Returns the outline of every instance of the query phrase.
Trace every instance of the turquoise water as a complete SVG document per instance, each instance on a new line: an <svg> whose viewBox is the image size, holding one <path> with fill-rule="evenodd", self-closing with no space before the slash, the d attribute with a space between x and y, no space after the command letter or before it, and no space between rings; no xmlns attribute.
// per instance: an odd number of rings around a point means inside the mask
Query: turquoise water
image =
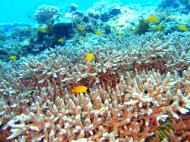
<svg viewBox="0 0 190 142"><path fill-rule="evenodd" d="M79 0L3 0L2 2L1 0L0 11L0 23L2 23L26 22L31 23L29 22L34 22L32 18L31 18L38 7L43 4L54 5L59 7L62 8L63 11L67 10L70 4L72 3L76 3L81 11L85 11L89 8L91 7L98 2L102 2L99 0L88 0L90 1L83 0L77 1ZM151 0L147 1L141 0L132 0L134 1L128 0L110 0L107 2L112 3L119 3L123 5L132 4L140 4L144 5L148 4L155 5L159 2L156 0Z"/></svg>

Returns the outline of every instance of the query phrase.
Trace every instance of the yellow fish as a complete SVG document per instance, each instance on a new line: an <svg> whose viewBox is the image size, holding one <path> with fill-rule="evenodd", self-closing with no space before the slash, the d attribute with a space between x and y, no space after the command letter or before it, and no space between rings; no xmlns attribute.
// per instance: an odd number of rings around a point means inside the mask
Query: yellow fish
<svg viewBox="0 0 190 142"><path fill-rule="evenodd" d="M58 42L61 43L65 42L64 41L64 38L58 38Z"/></svg>
<svg viewBox="0 0 190 142"><path fill-rule="evenodd" d="M47 33L47 28L43 27L41 27L37 30L41 33Z"/></svg>
<svg viewBox="0 0 190 142"><path fill-rule="evenodd" d="M102 35L104 33L101 31L96 31L95 34L98 35Z"/></svg>
<svg viewBox="0 0 190 142"><path fill-rule="evenodd" d="M178 28L178 30L183 31L187 31L188 29L189 28L185 25L179 25Z"/></svg>
<svg viewBox="0 0 190 142"><path fill-rule="evenodd" d="M159 18L155 16L152 15L150 16L145 20L149 23L154 23L158 22Z"/></svg>
<svg viewBox="0 0 190 142"><path fill-rule="evenodd" d="M87 91L88 87L86 86L76 86L71 89L71 93L77 94L84 93Z"/></svg>
<svg viewBox="0 0 190 142"><path fill-rule="evenodd" d="M12 54L9 58L12 60L16 60L17 58L17 56L13 55Z"/></svg>
<svg viewBox="0 0 190 142"><path fill-rule="evenodd" d="M88 53L85 57L85 60L88 61L93 61L95 57L96 56L92 53Z"/></svg>

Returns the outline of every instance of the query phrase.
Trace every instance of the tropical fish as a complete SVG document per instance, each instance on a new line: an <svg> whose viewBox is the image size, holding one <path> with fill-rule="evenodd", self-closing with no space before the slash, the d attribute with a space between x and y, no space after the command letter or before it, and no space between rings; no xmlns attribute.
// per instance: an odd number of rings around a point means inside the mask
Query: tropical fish
<svg viewBox="0 0 190 142"><path fill-rule="evenodd" d="M87 91L88 87L86 86L76 86L71 89L71 93L77 94L84 93Z"/></svg>
<svg viewBox="0 0 190 142"><path fill-rule="evenodd" d="M102 35L104 33L101 31L96 31L95 34L98 35Z"/></svg>
<svg viewBox="0 0 190 142"><path fill-rule="evenodd" d="M12 60L16 60L17 58L17 56L13 55L12 54L9 58Z"/></svg>
<svg viewBox="0 0 190 142"><path fill-rule="evenodd" d="M155 16L152 15L150 16L145 20L149 23L154 23L158 22L159 18Z"/></svg>
<svg viewBox="0 0 190 142"><path fill-rule="evenodd" d="M62 38L58 38L58 42L62 44L65 40L65 39L61 37Z"/></svg>
<svg viewBox="0 0 190 142"><path fill-rule="evenodd" d="M88 61L93 61L95 57L94 53L89 53L85 56L85 60Z"/></svg>
<svg viewBox="0 0 190 142"><path fill-rule="evenodd" d="M189 28L185 25L179 25L178 28L178 30L183 31L187 31L188 29Z"/></svg>
<svg viewBox="0 0 190 142"><path fill-rule="evenodd" d="M45 27L41 27L37 30L41 33L47 33L47 28Z"/></svg>

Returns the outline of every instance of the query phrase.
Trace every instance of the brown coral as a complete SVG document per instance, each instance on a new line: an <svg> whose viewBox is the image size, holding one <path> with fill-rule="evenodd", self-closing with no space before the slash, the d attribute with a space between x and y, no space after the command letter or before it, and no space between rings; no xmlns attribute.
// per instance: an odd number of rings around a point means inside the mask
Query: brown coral
<svg viewBox="0 0 190 142"><path fill-rule="evenodd" d="M164 121L164 118L170 117L180 117L179 121L173 121L174 125L178 126L179 122L182 127L176 127L178 136L183 133L179 130L189 130L186 124L182 121L182 115L176 112L186 113L187 108L189 108L189 101L185 100L186 96L181 99L180 105L178 107L180 94L176 93L175 98L170 96L170 92L177 91L173 87L174 82L180 82L177 77L174 81L171 74L164 75L154 72L136 74L135 76L126 72L124 76L120 78L120 82L116 86L116 90L110 89L109 86L107 91L106 91L100 87L92 86L95 90L87 93L74 96L65 91L62 98L59 92L54 92L58 86L53 86L49 84L48 88L43 87L41 91L35 92L33 95L35 101L38 97L38 102L32 101L31 99L31 105L28 105L26 110L23 110L22 114L16 116L6 124L3 129L11 128L12 133L7 139L23 139L27 141L36 140L44 140L63 141L61 140L67 141L85 138L90 141L110 139L115 139L127 141L131 138L138 141L149 138L149 134L156 132L159 127L160 120ZM144 90L148 84L148 94L144 94ZM167 106L163 105L169 101L165 98L172 100ZM161 113L157 108L158 105L162 109ZM163 92L167 88L169 88L169 92ZM184 76L190 75L187 71ZM185 136L188 137L188 131ZM186 86L185 92L188 88L188 87ZM162 86L162 90L158 89ZM162 81L158 80L160 77Z"/></svg>
<svg viewBox="0 0 190 142"><path fill-rule="evenodd" d="M1 138L5 140L5 131L7 140L34 141L73 141L77 140L92 141L100 140L101 141L127 141L132 140L136 141L155 140L162 140L157 133L162 123L169 119L176 129L169 131L162 130L171 140L175 137L177 139L189 140L189 127L185 124L190 122L187 114L190 108L189 94L190 90L189 86L190 70L188 63L188 55L184 54L182 45L182 53L171 49L172 47L170 42L163 46L159 39L167 41L168 39L162 35L145 35L138 38L131 37L124 43L129 43L130 47L119 43L115 48L112 42L107 41L111 46L103 45L95 50L97 57L96 62L86 63L77 56L77 60L73 60L68 57L72 52L66 50L67 48L60 50L55 49L44 54L41 58L31 59L26 61L21 65L16 65L16 72L10 72L10 76L5 76L3 82L0 86L0 90L3 94L0 99L0 105L3 106L0 110L0 115L1 129L2 133ZM87 93L75 94L71 94L69 91L72 86L81 85L88 86L89 90ZM177 127L180 123L183 127ZM180 74L175 73L180 70ZM136 48L134 50L134 43ZM4 70L10 71L5 68Z"/></svg>

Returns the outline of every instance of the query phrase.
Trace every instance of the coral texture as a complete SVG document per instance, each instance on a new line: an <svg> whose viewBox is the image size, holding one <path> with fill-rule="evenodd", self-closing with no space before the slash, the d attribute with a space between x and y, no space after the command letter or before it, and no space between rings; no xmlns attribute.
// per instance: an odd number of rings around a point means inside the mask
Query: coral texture
<svg viewBox="0 0 190 142"><path fill-rule="evenodd" d="M146 73L145 72L133 74L126 72L120 77L120 83L116 85L116 89L114 90L109 87L106 90L99 86L93 86L89 93L75 95L63 90L62 86L53 86L53 84L49 84L47 88L44 87L40 90L36 91L31 95L31 99L26 99L26 96L20 96L19 98L26 101L21 104L17 102L10 102L16 105L11 107L5 106L9 109L16 111L17 106L22 106L19 110L23 113L10 119L3 128L4 129L10 128L12 133L7 139L12 139L17 138L18 140L31 141L39 141L43 139L45 141L67 141L85 139L90 141L101 140L113 140L128 141L131 139L138 141L147 139L149 137L156 135L156 131L159 127L161 122L170 119L173 121L180 118L180 114L186 114L190 108L189 93L189 84L187 80L190 78L190 70L185 71L182 77L176 76L169 73L165 75L162 75L154 71ZM175 135L175 131L168 131L171 135ZM181 137L180 136L176 138L180 141ZM184 127L189 127L184 124Z"/></svg>
<svg viewBox="0 0 190 142"><path fill-rule="evenodd" d="M49 22L53 22L53 20L57 19L60 15L60 9L58 7L54 6L47 5L43 5L39 7L35 12L34 17L37 22L41 24L47 24Z"/></svg>
<svg viewBox="0 0 190 142"><path fill-rule="evenodd" d="M153 140L160 141L164 140L179 141L190 140L189 131L190 87L189 83L190 77L190 69L189 64L190 60L188 52L190 43L188 42L189 32L184 33L177 32L167 35L160 33L151 33L140 36L131 35L126 38L97 37L98 42L92 38L81 39L74 48L72 43L67 43L63 49L59 46L36 57L23 58L18 61L6 66L1 65L2 71L0 78L3 80L0 85L0 102L2 107L0 109L0 140L37 141L63 142L78 141L138 141ZM72 94L72 88L79 85L83 85L88 87L87 93ZM85 55L93 51L95 58L92 62L85 61Z"/></svg>

